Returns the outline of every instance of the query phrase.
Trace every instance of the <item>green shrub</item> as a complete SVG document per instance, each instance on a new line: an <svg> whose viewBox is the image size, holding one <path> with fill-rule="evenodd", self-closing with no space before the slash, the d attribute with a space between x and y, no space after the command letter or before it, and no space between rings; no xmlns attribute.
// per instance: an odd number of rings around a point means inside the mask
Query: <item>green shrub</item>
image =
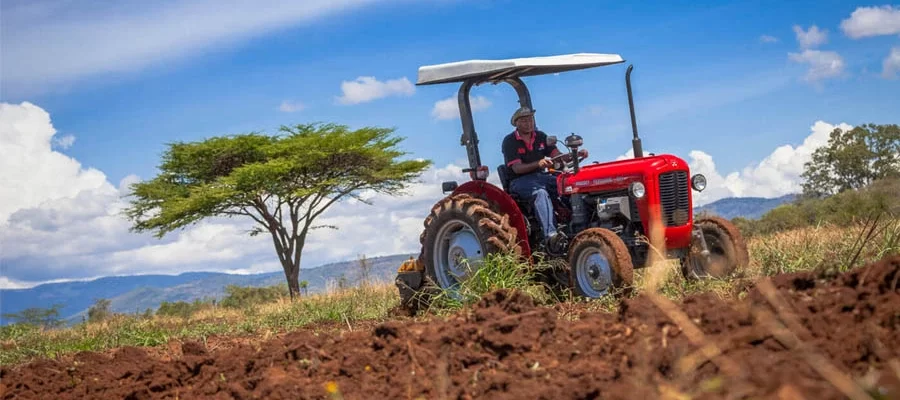
<svg viewBox="0 0 900 400"><path fill-rule="evenodd" d="M276 301L281 298L289 296L289 292L286 284L267 287L242 287L234 285L228 285L225 290L227 294L220 303L221 306L229 308L244 308L272 302Z"/></svg>
<svg viewBox="0 0 900 400"><path fill-rule="evenodd" d="M879 215L886 220L900 217L900 179L883 179L861 189L846 190L835 195L820 198L814 197L802 197L795 202L777 207L767 212L758 221L735 217L733 221L747 237L760 236L805 227L826 225L849 226L860 223Z"/></svg>
<svg viewBox="0 0 900 400"><path fill-rule="evenodd" d="M156 315L188 318L199 311L213 307L214 305L212 300L204 300L196 299L192 302L181 301L171 302L163 301L160 305L156 312Z"/></svg>

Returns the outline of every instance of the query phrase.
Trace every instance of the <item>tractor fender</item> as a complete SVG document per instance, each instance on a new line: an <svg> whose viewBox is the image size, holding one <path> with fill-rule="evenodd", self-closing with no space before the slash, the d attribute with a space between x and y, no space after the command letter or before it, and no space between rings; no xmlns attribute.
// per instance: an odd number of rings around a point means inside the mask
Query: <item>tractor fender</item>
<svg viewBox="0 0 900 400"><path fill-rule="evenodd" d="M528 259L531 255L531 250L528 241L528 236L525 219L523 214L516 203L511 196L500 188L486 181L476 180L472 180L459 185L453 192L454 195L463 193L483 199L497 205L499 212L508 216L510 225L516 229L518 241L522 249L522 256Z"/></svg>

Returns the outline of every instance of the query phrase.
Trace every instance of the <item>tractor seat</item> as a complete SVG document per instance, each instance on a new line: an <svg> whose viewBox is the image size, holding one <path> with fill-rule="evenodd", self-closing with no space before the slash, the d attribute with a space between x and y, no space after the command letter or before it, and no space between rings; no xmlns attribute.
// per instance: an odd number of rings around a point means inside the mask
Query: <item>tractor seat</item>
<svg viewBox="0 0 900 400"><path fill-rule="evenodd" d="M510 178L512 172L506 164L502 164L497 167L497 171L503 190L508 193L512 195L509 190Z"/></svg>
<svg viewBox="0 0 900 400"><path fill-rule="evenodd" d="M510 179L513 174L509 167L504 164L502 164L497 167L498 176L500 180L502 188L513 200L521 206L526 206L522 201L520 197L509 189L511 179Z"/></svg>

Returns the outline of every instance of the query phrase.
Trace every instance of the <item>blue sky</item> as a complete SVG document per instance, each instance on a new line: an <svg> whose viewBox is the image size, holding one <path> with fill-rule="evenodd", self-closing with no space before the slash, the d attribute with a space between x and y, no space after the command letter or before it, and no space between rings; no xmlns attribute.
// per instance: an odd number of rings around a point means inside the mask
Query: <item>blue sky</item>
<svg viewBox="0 0 900 400"><path fill-rule="evenodd" d="M14 107L28 101L50 115L55 154L81 164L74 176L89 168L102 172L106 186L117 188L123 179L150 179L166 143L255 130L275 132L279 125L319 121L395 127L407 139L402 146L415 156L432 159L439 168L465 160L465 149L459 145L459 119L437 119L432 113L436 103L457 93L453 84L386 90L388 95L352 104L339 103L343 83L370 76L380 82L405 79L414 83L418 66L477 58L507 58L584 52L617 53L627 59L627 64L528 79L540 129L561 136L574 131L584 136L592 160L614 160L630 149L630 125L624 81L625 66L635 64L633 78L638 124L646 150L679 154L703 172L719 175L705 202L729 195L774 196L797 188L796 176L777 172L792 168L817 142L815 123L823 130L836 124L895 123L900 104L900 81L890 71L900 71L900 7L864 9L868 4L840 1L627 3L602 1L549 2L441 0L437 1L241 2L187 1L109 3L52 1L2 3L2 102ZM29 198L4 209L5 237L39 242L47 237L23 230L24 210L37 210L47 202L76 198L80 190L68 181L58 190L23 168L17 184L7 185L3 198ZM499 142L512 128L507 120L518 104L509 86L481 86L472 91L490 104L474 114L486 165L500 164ZM74 278L73 268L60 261L57 275L13 271L9 265L45 263L49 260L21 251L2 264L9 282ZM105 245L114 251L135 250L156 242L135 239L129 246ZM128 273L153 269L138 266L107 268L100 273ZM278 108L284 101L303 106L290 113ZM246 262L246 254L233 257L229 269ZM13 135L31 135L25 128L3 135L12 142ZM320 262L349 255L344 253L315 259ZM426 204L440 194L436 188L422 202Z"/></svg>

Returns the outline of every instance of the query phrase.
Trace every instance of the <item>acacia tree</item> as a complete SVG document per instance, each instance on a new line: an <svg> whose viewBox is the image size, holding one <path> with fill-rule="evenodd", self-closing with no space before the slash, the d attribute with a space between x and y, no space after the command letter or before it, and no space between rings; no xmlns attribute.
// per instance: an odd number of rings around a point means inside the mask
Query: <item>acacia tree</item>
<svg viewBox="0 0 900 400"><path fill-rule="evenodd" d="M816 149L802 174L804 196L819 197L831 195L850 189L858 189L867 186L880 179L900 177L900 128L897 124L885 125L866 124L847 131L837 128L832 131L827 144Z"/></svg>
<svg viewBox="0 0 900 400"><path fill-rule="evenodd" d="M169 144L162 158L159 175L151 180L132 184L133 199L124 214L133 222L132 232L152 231L159 238L170 232L211 217L245 217L255 222L250 235L269 233L285 274L292 299L300 293L299 272L303 246L311 230L323 227L338 229L334 226L314 225L315 220L329 207L344 198L354 198L366 204L372 204L358 195L363 191L397 195L432 162L427 160L399 160L405 153L395 148L403 138L389 136L395 129L370 127L353 130L338 124L299 124L295 126L281 126L279 136L254 133L216 137L197 142Z"/></svg>
<svg viewBox="0 0 900 400"><path fill-rule="evenodd" d="M48 309L34 307L25 309L17 313L6 313L2 314L3 318L15 320L18 324L37 326L48 328L54 328L62 326L65 322L60 319L60 310L64 304L54 304Z"/></svg>

